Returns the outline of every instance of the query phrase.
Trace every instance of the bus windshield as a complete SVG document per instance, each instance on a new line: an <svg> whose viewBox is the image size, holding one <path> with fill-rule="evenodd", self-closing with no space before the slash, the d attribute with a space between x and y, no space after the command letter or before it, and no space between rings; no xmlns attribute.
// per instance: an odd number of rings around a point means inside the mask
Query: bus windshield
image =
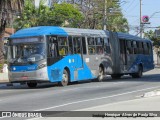
<svg viewBox="0 0 160 120"><path fill-rule="evenodd" d="M35 43L27 44L29 43L25 44L25 43L23 44L16 44L11 47L11 62L25 63L26 62L36 62L41 60L45 58L45 44L43 43Z"/></svg>

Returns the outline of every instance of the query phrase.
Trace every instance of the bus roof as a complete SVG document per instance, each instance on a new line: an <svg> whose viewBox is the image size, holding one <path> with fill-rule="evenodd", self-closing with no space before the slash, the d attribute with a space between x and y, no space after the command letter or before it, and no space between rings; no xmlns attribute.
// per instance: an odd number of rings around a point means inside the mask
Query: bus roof
<svg viewBox="0 0 160 120"><path fill-rule="evenodd" d="M144 41L150 41L150 42L152 41L148 39L144 39L137 36L132 35L125 33L118 32L118 37L122 39L130 40L134 40L141 41L139 40Z"/></svg>
<svg viewBox="0 0 160 120"><path fill-rule="evenodd" d="M55 26L40 26L38 27L34 27L22 29L16 32L15 34L11 35L10 39L11 38L18 38L36 36L49 35L51 34L56 35L54 34L59 35L65 35L66 37L67 34L64 30L59 27Z"/></svg>
<svg viewBox="0 0 160 120"><path fill-rule="evenodd" d="M16 34L11 35L10 39L11 38L15 38L30 37L36 36L49 35L60 35L64 36L73 35L83 35L94 36L107 37L108 35L106 34L110 33L103 30L86 29L71 28L67 28L55 26L37 26L39 27L34 27L23 29L20 30L15 33Z"/></svg>

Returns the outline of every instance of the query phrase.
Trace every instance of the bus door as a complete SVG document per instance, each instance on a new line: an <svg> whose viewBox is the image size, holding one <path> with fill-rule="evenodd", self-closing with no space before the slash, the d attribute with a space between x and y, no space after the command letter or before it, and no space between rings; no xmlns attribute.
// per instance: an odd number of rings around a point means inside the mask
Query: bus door
<svg viewBox="0 0 160 120"><path fill-rule="evenodd" d="M48 45L47 49L48 47L47 58L47 62L48 66L49 66L55 63L56 60L57 62L58 58L57 59L58 55L58 45L57 36L47 36Z"/></svg>
<svg viewBox="0 0 160 120"><path fill-rule="evenodd" d="M127 63L128 65L127 58L127 53L128 55L126 45L126 40L122 39L120 39L120 58L121 68L123 71L127 69Z"/></svg>
<svg viewBox="0 0 160 120"><path fill-rule="evenodd" d="M83 59L82 46L82 38L80 37L73 37L73 50L74 54L76 54L75 63L75 67L78 71L78 69L83 69Z"/></svg>
<svg viewBox="0 0 160 120"><path fill-rule="evenodd" d="M111 57L113 64L112 63L112 68L113 74L117 74L120 73L120 64L119 60L120 56L120 50L119 43L118 34L115 32L110 32L110 34L109 32L110 36L111 50Z"/></svg>

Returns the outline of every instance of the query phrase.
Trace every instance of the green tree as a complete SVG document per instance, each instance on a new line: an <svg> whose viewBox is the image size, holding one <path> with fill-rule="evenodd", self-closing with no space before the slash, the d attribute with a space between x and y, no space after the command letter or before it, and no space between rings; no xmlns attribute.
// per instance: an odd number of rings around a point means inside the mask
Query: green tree
<svg viewBox="0 0 160 120"><path fill-rule="evenodd" d="M40 1L39 7L37 7L33 4L33 0L25 0L25 3L23 12L20 17L15 20L14 23L14 27L17 29L27 28L30 27L44 25L50 25L51 21L49 21L50 19L49 20L50 12L50 8L44 5L43 6L44 2L43 0Z"/></svg>
<svg viewBox="0 0 160 120"><path fill-rule="evenodd" d="M150 30L144 33L144 37L149 39L153 41L153 46L158 47L160 46L160 38L157 38L155 35L154 31L152 30Z"/></svg>
<svg viewBox="0 0 160 120"><path fill-rule="evenodd" d="M15 16L16 13L22 12L24 4L24 0L0 0L0 63L3 63L4 62L3 47L3 43L2 39L4 34L5 27L9 24L13 22L10 21L12 21L14 16Z"/></svg>
<svg viewBox="0 0 160 120"><path fill-rule="evenodd" d="M120 0L112 1L114 0L106 0L106 17L107 17L106 21L104 21L105 2L105 0L72 0L68 0L66 1L75 5L76 4L79 8L79 10L83 13L84 17L83 23L82 21L80 24L80 26L83 28L99 29L103 29L104 22L105 23L107 24L107 29L113 31L127 32L129 31L128 22L126 18L124 18L123 13L122 15L121 9L119 4Z"/></svg>
<svg viewBox="0 0 160 120"><path fill-rule="evenodd" d="M77 27L77 23L79 23L83 17L82 15L77 8L74 8L73 5L65 3L57 4L55 4L51 7L45 6L42 0L40 2L40 3L39 7L35 7L32 3L31 0L26 0L24 10L20 18L17 18L15 22L15 28L18 29L30 27L37 26L45 26L49 25L64 26ZM69 24L64 24L67 23Z"/></svg>
<svg viewBox="0 0 160 120"><path fill-rule="evenodd" d="M63 4L54 4L53 9L54 7L53 11L55 19L56 26L57 25L64 26L75 27L79 27L79 23L83 20L83 16L82 15L78 9L78 8L75 7L71 4L65 3L61 3Z"/></svg>

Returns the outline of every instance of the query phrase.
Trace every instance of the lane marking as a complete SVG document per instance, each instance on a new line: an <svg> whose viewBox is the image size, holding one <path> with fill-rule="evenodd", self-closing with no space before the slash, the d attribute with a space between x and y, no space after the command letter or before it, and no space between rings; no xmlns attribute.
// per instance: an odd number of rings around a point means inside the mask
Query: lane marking
<svg viewBox="0 0 160 120"><path fill-rule="evenodd" d="M45 108L41 109L33 110L34 111L42 111L52 109L66 106L70 105L75 104L86 102L98 100L109 98L120 96L133 93L147 90L158 88L160 88L160 86L156 86L158 87L153 87L139 90L133 91L128 92L114 95L104 97L96 98L88 99L74 102L64 104L50 107Z"/></svg>
<svg viewBox="0 0 160 120"><path fill-rule="evenodd" d="M91 107L82 109L74 110L77 111L83 111L97 108L97 109L101 107L105 107L113 105L121 104L122 103L126 103L134 101L138 101L142 99L148 99L146 98L139 98L137 99L128 100L124 101L120 101L115 103L111 103L102 105L97 105L99 106Z"/></svg>

